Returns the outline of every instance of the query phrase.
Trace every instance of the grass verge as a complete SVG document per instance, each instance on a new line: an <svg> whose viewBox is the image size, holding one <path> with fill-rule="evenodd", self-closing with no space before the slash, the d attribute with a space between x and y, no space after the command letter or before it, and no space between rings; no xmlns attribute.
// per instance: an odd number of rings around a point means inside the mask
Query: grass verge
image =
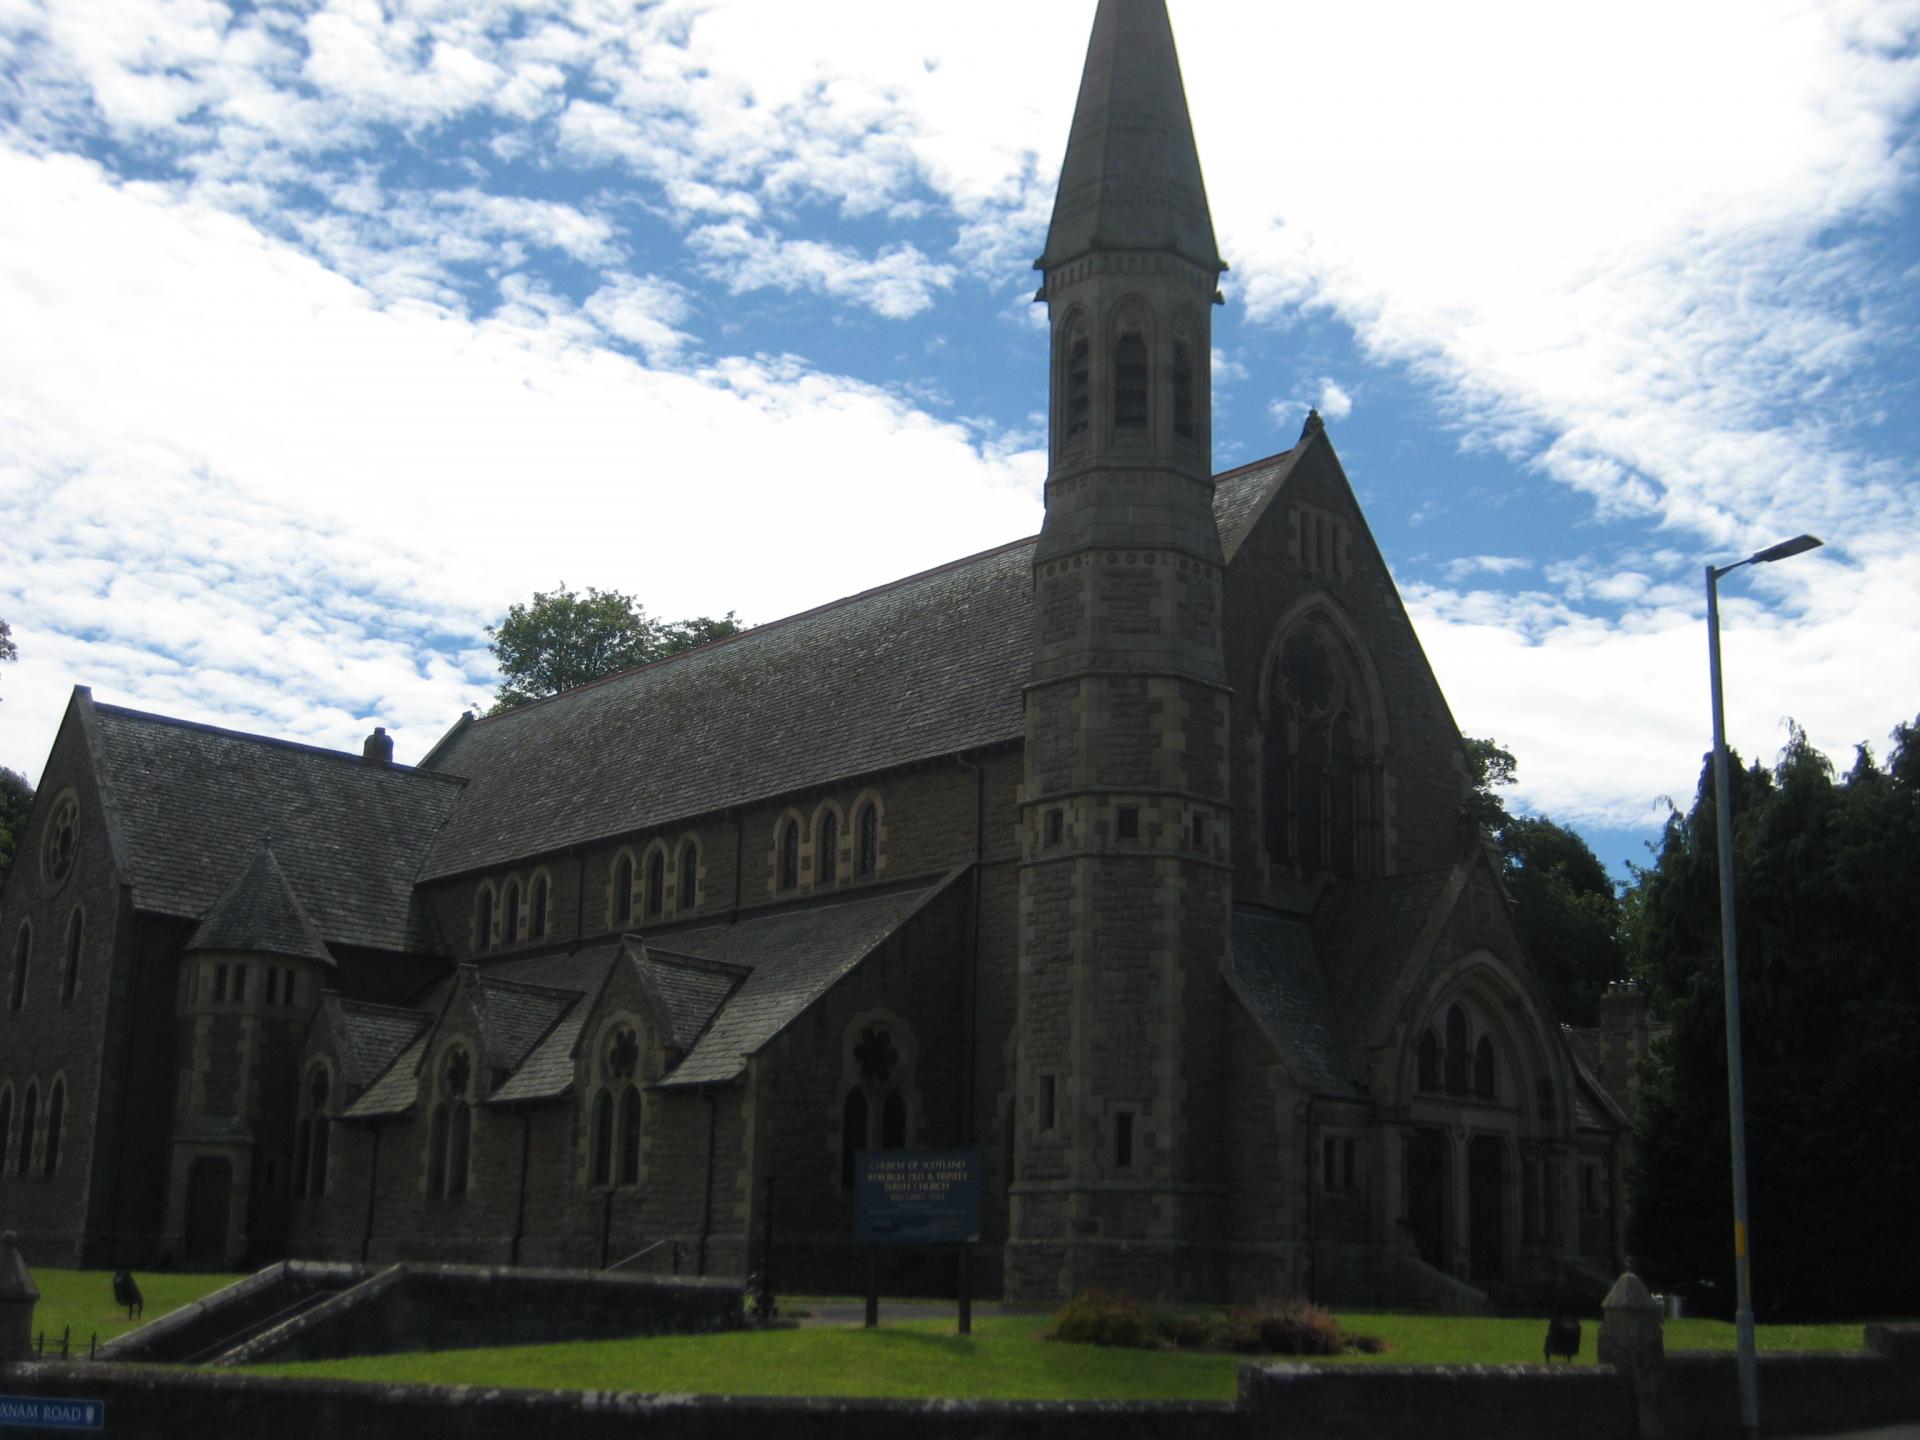
<svg viewBox="0 0 1920 1440"><path fill-rule="evenodd" d="M408 1382L701 1394L1072 1400L1133 1399L1232 1401L1239 1366L1250 1357L1229 1354L1109 1349L1047 1341L1051 1317L976 1317L972 1337L955 1336L951 1320L902 1322L870 1332L855 1326L411 1354L259 1367L255 1373ZM1345 1331L1382 1336L1391 1347L1380 1355L1348 1354L1335 1363L1537 1363L1546 1323L1540 1320L1448 1317L1375 1312L1340 1312ZM1762 1348L1858 1348L1862 1329L1856 1325L1760 1327ZM1668 1325L1669 1348L1732 1348L1731 1325L1691 1319ZM1597 1323L1586 1324L1579 1363L1592 1364Z"/></svg>
<svg viewBox="0 0 1920 1440"><path fill-rule="evenodd" d="M234 1274L135 1272L145 1300L144 1320L128 1321L125 1310L113 1302L112 1272L37 1268L32 1273L42 1295L34 1313L33 1330L36 1337L44 1333L50 1345L57 1346L63 1327L70 1327L75 1353L85 1356L90 1336L97 1335L101 1344L147 1321L154 1320L243 1277Z"/></svg>

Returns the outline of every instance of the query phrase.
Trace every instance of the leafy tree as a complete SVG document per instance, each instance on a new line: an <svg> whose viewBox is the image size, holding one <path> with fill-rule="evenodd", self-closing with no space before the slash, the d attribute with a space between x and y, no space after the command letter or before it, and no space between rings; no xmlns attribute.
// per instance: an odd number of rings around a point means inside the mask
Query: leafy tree
<svg viewBox="0 0 1920 1440"><path fill-rule="evenodd" d="M1516 926L1547 987L1559 1019L1586 1026L1597 1022L1599 998L1608 983L1624 975L1620 904L1606 868L1579 835L1544 816L1513 816L1494 787L1515 784L1518 764L1513 754L1493 740L1468 738L1463 741L1473 790L1466 807L1469 823L1492 835L1501 858L1503 879L1514 906Z"/></svg>
<svg viewBox="0 0 1920 1440"><path fill-rule="evenodd" d="M553 592L536 592L529 603L514 603L499 625L487 629L503 677L491 714L495 714L736 633L742 628L734 611L719 619L703 616L671 622L651 619L633 596L589 587L582 596L563 584Z"/></svg>
<svg viewBox="0 0 1920 1440"><path fill-rule="evenodd" d="M1844 784L1796 729L1775 769L1731 769L1753 1281L1756 1309L1771 1316L1854 1315L1908 1309L1920 1287L1920 1250L1909 1243L1913 1200L1920 1188L1920 888L1920 728L1902 725L1884 772L1863 746ZM1637 878L1636 966L1666 1005L1673 1031L1645 1071L1635 1144L1629 1245L1660 1284L1714 1287L1729 1306L1732 1293L1731 1208L1716 820L1710 762L1689 813L1670 817L1654 867Z"/></svg>
<svg viewBox="0 0 1920 1440"><path fill-rule="evenodd" d="M4 619L0 619L0 661L9 661L17 659L17 647L11 637L10 628L8 624Z"/></svg>
<svg viewBox="0 0 1920 1440"><path fill-rule="evenodd" d="M0 766L0 882L4 881L24 830L34 790L24 776Z"/></svg>

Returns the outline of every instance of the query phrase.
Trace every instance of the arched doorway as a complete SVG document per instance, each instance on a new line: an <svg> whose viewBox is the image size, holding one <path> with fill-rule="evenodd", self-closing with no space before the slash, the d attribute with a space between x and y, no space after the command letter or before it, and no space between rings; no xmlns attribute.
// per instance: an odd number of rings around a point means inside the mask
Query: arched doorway
<svg viewBox="0 0 1920 1440"><path fill-rule="evenodd" d="M1415 1133L1408 1142L1406 1155L1407 1179L1407 1218L1416 1245L1423 1260L1436 1268L1444 1268L1444 1203L1447 1141L1441 1132L1425 1130Z"/></svg>
<svg viewBox="0 0 1920 1440"><path fill-rule="evenodd" d="M189 1172L186 1223L184 1240L186 1260L225 1264L233 1181L231 1161L222 1157L202 1157L194 1161Z"/></svg>
<svg viewBox="0 0 1920 1440"><path fill-rule="evenodd" d="M1503 1225L1505 1142L1496 1136L1479 1136L1470 1141L1468 1149L1469 1232L1471 1277L1476 1284L1499 1279L1503 1272L1504 1230Z"/></svg>

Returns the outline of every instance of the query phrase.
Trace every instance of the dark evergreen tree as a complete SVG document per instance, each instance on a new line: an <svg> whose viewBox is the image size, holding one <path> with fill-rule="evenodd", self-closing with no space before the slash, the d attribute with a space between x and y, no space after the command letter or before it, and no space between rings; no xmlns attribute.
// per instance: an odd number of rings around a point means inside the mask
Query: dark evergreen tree
<svg viewBox="0 0 1920 1440"><path fill-rule="evenodd" d="M24 777L9 769L0 766L0 881L4 881L25 826L34 790L31 784Z"/></svg>
<svg viewBox="0 0 1920 1440"><path fill-rule="evenodd" d="M1920 1179L1920 893L1920 731L1902 725L1886 772L1863 746L1845 783L1836 783L1829 763L1795 730L1777 768L1732 771L1752 1266L1756 1310L1771 1316L1849 1315L1909 1311L1920 1288L1920 1252L1909 1236ZM1670 818L1655 867L1638 877L1634 961L1674 1026L1647 1069L1636 1136L1629 1245L1655 1281L1667 1286L1707 1288L1731 1306L1732 1225L1716 827L1710 762L1689 813Z"/></svg>

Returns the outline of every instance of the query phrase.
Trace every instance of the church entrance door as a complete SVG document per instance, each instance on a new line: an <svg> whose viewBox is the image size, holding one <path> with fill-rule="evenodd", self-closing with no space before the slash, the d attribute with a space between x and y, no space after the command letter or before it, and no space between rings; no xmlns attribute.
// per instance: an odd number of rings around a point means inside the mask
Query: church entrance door
<svg viewBox="0 0 1920 1440"><path fill-rule="evenodd" d="M1436 1268L1444 1268L1444 1233L1443 1204L1446 1140L1439 1132L1422 1131L1415 1134L1408 1143L1406 1156L1408 1197L1408 1221L1422 1259Z"/></svg>
<svg viewBox="0 0 1920 1440"><path fill-rule="evenodd" d="M1497 1137L1483 1136L1470 1141L1468 1162L1471 1262L1471 1277L1477 1283L1498 1279L1502 1273L1503 1243L1504 1142Z"/></svg>
<svg viewBox="0 0 1920 1440"><path fill-rule="evenodd" d="M189 1172L186 1225L184 1238L186 1258L191 1261L225 1262L233 1178L231 1162L225 1158L204 1157L194 1161Z"/></svg>

